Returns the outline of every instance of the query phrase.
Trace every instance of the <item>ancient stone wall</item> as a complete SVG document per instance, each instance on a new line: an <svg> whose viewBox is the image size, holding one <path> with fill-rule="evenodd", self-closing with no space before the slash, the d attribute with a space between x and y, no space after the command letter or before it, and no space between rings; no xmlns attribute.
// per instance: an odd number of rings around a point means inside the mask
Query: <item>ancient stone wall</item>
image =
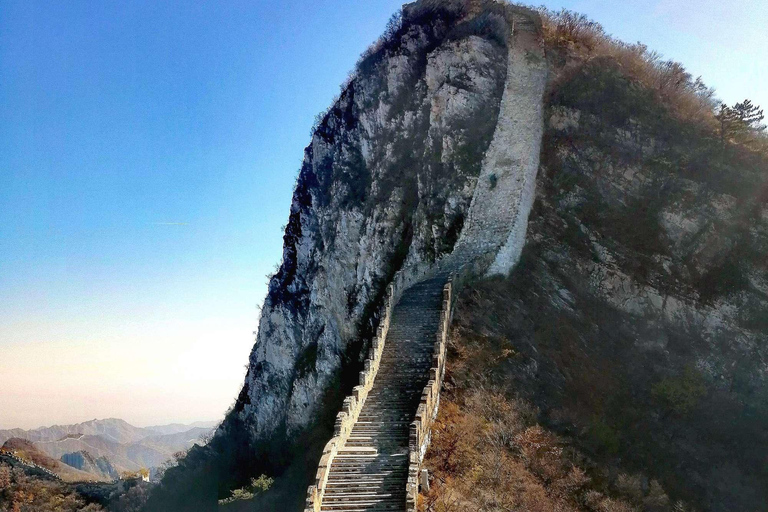
<svg viewBox="0 0 768 512"><path fill-rule="evenodd" d="M418 267L409 271L398 271L392 283L388 286L382 310L380 323L376 335L372 341L368 359L364 362L364 370L360 372L360 384L353 389L353 394L344 399L342 409L337 416L334 427L334 436L325 446L319 463L314 485L309 487L307 494L306 512L319 512L332 462L338 452L345 444L349 436L368 395L374 384L390 324L393 309L397 303L403 291L408 288L422 277L426 269Z"/></svg>
<svg viewBox="0 0 768 512"><path fill-rule="evenodd" d="M448 258L452 264L460 264L479 257L488 260L487 274L507 274L518 261L524 242L529 213L533 203L543 127L543 95L547 78L547 66L540 40L540 21L536 12L516 9L510 13L512 28L508 53L507 76L497 124L491 144L485 155L466 221L453 255Z"/></svg>
<svg viewBox="0 0 768 512"><path fill-rule="evenodd" d="M441 312L439 328L436 337L433 364L430 370L430 379L424 389L416 414L415 418L410 427L408 479L406 485L406 512L417 512L417 498L419 490L419 476L423 459L430 442L432 424L438 413L440 395L445 369L447 338L451 321L453 301L453 290L452 283L450 279L445 285L443 291L443 303Z"/></svg>

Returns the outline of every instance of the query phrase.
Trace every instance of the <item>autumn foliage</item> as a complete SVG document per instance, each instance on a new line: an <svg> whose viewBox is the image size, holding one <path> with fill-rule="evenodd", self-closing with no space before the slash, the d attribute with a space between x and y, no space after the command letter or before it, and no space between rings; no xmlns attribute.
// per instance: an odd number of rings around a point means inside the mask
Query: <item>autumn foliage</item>
<svg viewBox="0 0 768 512"><path fill-rule="evenodd" d="M4 463L0 463L0 512L73 512L77 511L90 512L98 512L103 510L100 506L93 504L87 504L80 496L65 485L51 479L38 478L29 476L21 469L12 467Z"/></svg>
<svg viewBox="0 0 768 512"><path fill-rule="evenodd" d="M502 343L473 339L473 334L456 329L451 340L447 381L426 462L431 475L431 489L420 496L420 507L425 512L502 511L553 512L586 511L594 512L671 511L685 506L681 503L673 504L659 483L643 476L624 473L607 474L568 441L545 428L537 422L538 412L529 402L514 396L488 373L493 366L516 360L516 353Z"/></svg>

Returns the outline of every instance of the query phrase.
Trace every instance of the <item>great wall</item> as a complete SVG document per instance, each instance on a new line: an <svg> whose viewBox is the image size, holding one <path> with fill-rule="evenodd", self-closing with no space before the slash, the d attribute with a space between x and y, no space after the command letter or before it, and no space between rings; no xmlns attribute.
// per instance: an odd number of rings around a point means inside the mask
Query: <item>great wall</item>
<svg viewBox="0 0 768 512"><path fill-rule="evenodd" d="M507 274L517 262L524 243L528 217L533 201L543 125L542 99L547 78L547 67L540 41L541 22L536 12L516 7L509 10L508 62L507 75L497 124L491 144L485 156L465 226L453 252L431 268L398 273L388 288L381 316L381 321L358 385L337 416L333 437L325 447L313 484L308 489L305 512L339 511L354 512L381 510L416 512L419 490L428 485L428 476L421 466L430 441L432 423L437 415L445 367L446 346L457 285L469 274Z"/></svg>
<svg viewBox="0 0 768 512"><path fill-rule="evenodd" d="M18 463L31 468L41 471L56 480L61 481L61 477L57 474L50 470L33 462L33 461L25 459L19 456L15 451L3 449L0 449L0 455L7 457Z"/></svg>

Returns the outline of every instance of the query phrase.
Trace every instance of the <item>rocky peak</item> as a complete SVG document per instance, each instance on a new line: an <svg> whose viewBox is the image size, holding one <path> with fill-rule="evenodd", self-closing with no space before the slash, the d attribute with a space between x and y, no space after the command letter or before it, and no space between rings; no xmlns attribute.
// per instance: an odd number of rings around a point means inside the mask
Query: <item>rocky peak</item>
<svg viewBox="0 0 768 512"><path fill-rule="evenodd" d="M314 131L297 183L284 238L283 264L271 280L246 381L234 412L258 440L280 433L290 438L316 421L320 408L344 395L344 372L355 372L377 319L375 314L384 290L396 271L423 272L451 254L458 240L465 261L504 249L493 270L506 273L513 264L524 234L537 165L541 126L541 99L547 71L538 42L536 14L493 2L456 2L418 2L405 6L399 21L391 23L387 34L363 56L353 77ZM519 23L517 36L510 33L512 24Z"/></svg>

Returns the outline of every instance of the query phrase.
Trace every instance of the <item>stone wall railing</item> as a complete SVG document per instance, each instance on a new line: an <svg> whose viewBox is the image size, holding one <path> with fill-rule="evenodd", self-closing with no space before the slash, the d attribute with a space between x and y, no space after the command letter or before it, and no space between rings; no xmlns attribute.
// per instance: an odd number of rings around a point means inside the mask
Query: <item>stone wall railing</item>
<svg viewBox="0 0 768 512"><path fill-rule="evenodd" d="M443 290L443 299L439 326L437 332L432 366L430 370L430 379L424 388L414 421L410 424L409 447L409 461L408 478L406 486L406 512L413 512L417 510L420 475L423 460L430 442L432 425L437 415L440 399L440 395L445 369L447 338L452 316L454 293L454 276L450 277Z"/></svg>
<svg viewBox="0 0 768 512"><path fill-rule="evenodd" d="M308 487L305 512L319 512L332 462L337 453L345 444L373 385L379 367L383 349L390 324L392 312L404 290L408 288L424 276L428 269L420 266L415 266L407 270L401 270L396 273L392 281L387 287L384 300L379 315L380 320L378 329L371 343L368 357L364 363L364 370L360 372L359 384L353 388L353 394L344 399L342 409L337 415L334 427L334 436L325 446L318 467L314 484Z"/></svg>

